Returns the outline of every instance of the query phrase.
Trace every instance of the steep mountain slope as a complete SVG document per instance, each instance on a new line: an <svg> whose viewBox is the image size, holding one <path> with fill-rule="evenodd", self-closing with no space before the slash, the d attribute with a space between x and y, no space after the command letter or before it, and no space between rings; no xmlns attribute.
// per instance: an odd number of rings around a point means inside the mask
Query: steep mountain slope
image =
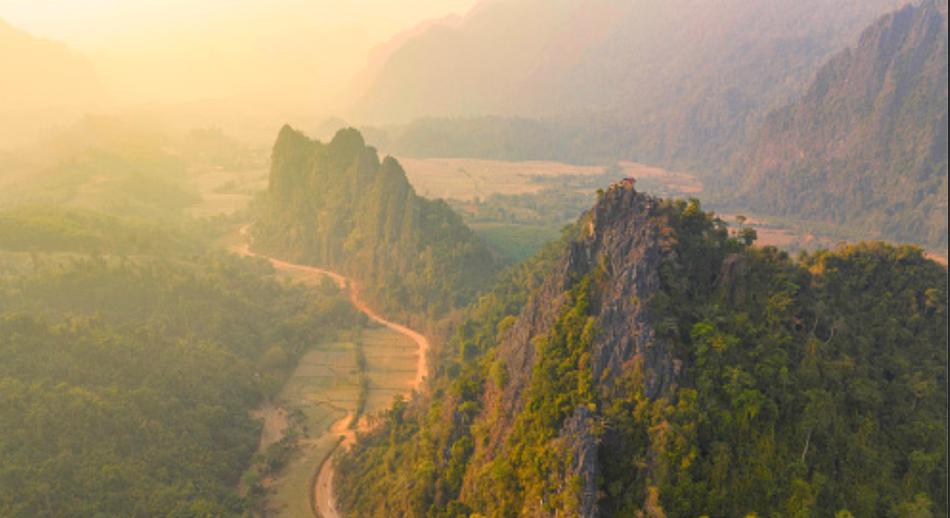
<svg viewBox="0 0 950 518"><path fill-rule="evenodd" d="M857 516L946 515L946 431L947 289L945 269L923 258L919 249L867 244L792 260L773 248L757 249L731 236L718 220L700 210L697 202L671 202L645 196L624 185L614 185L559 243L514 271L475 304L450 345L432 383L430 400L395 404L380 429L362 439L352 453L339 461L339 503L353 516L715 516L828 516L847 511Z"/></svg>
<svg viewBox="0 0 950 518"><path fill-rule="evenodd" d="M927 0L918 6L907 6L877 21L863 33L857 45L836 55L819 72L808 92L799 100L769 115L763 128L735 167L736 182L742 185L737 202L759 211L857 228L879 236L947 248L948 144L948 38L946 1Z"/></svg>
<svg viewBox="0 0 950 518"><path fill-rule="evenodd" d="M253 229L254 247L274 255L337 269L357 279L370 297L388 311L428 312L437 316L452 308L464 306L493 273L494 261L487 249L443 200L431 201L417 196L397 161L387 156L381 163L375 149L366 146L361 135L354 129L341 129L329 143L314 141L286 125L281 131L274 146L268 192L259 209L259 220Z"/></svg>
<svg viewBox="0 0 950 518"><path fill-rule="evenodd" d="M358 121L399 123L420 117L514 116L555 119L547 123L581 132L608 133L617 140L612 149L618 156L648 160L679 160L716 154L744 130L749 116L780 106L805 86L816 68L832 53L849 44L868 23L900 2L896 0L848 1L815 0L767 2L732 0L724 2L577 0L497 0L483 3L460 22L447 26L436 26L411 39L392 55L353 112ZM451 128L457 121L446 120L441 122Z"/></svg>

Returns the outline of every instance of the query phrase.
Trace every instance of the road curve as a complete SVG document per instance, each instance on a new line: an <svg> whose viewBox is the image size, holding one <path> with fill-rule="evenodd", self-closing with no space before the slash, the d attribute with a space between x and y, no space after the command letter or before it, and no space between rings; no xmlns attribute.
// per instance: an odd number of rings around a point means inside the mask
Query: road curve
<svg viewBox="0 0 950 518"><path fill-rule="evenodd" d="M244 243L230 248L239 255L266 258L278 271L314 274L330 277L342 289L347 289L350 303L359 311L363 313L371 320L413 340L418 347L417 371L409 392L420 388L428 372L427 357L430 344L427 338L420 333L403 325L386 320L370 308L364 300L360 299L358 285L352 280L336 272L317 267L292 263L256 253L251 251L245 237ZM338 444L325 459L321 465L314 481L313 507L318 517L325 518L339 518L333 491L333 472L331 459L333 454L341 446L348 448L356 441L356 434L349 425L353 415L349 414L333 424L328 432L340 436ZM246 236L249 225L245 225L240 230L241 236Z"/></svg>

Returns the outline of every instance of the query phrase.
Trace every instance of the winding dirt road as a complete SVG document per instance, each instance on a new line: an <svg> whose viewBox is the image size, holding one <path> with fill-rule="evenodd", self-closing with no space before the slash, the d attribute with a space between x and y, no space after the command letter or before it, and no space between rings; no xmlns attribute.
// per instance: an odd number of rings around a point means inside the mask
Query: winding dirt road
<svg viewBox="0 0 950 518"><path fill-rule="evenodd" d="M359 311L363 313L371 320L413 340L418 345L418 355L416 375L407 393L420 388L428 372L427 355L430 345L428 339L420 333L403 325L392 322L383 318L370 308L365 301L360 298L358 286L355 282L336 272L316 267L297 264L258 254L250 250L246 237L249 226L246 225L240 229L240 234L245 237L243 244L231 248L240 255L258 257L266 259L279 271L291 273L302 273L326 276L332 279L342 291L347 289L350 303ZM356 440L356 432L350 425L353 415L348 414L331 426L327 433L337 435L340 439L337 445L322 463L314 480L313 497L313 507L320 518L339 518L341 514L337 511L333 490L333 472L331 458L340 447L349 448ZM362 431L369 431L365 423L355 427Z"/></svg>

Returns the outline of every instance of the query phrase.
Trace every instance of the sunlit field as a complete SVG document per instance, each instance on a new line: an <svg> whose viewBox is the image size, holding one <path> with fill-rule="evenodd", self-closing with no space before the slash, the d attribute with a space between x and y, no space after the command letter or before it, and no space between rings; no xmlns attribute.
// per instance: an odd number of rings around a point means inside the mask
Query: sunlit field
<svg viewBox="0 0 950 518"><path fill-rule="evenodd" d="M452 198L467 200L477 197L483 198L493 194L520 194L537 192L543 188L544 184L537 181L537 177L553 180L560 176L594 176L603 173L603 167L585 166L577 166L563 163L546 161L514 161L463 159L417 159L402 157L397 157L413 185L421 195L432 198Z"/></svg>
<svg viewBox="0 0 950 518"><path fill-rule="evenodd" d="M356 410L359 387L353 344L344 342L320 344L303 356L291 377L280 393L279 402L286 412L300 411L304 417L301 423L303 437L298 450L291 458L287 466L268 483L274 495L267 500L267 508L277 516L307 516L311 512L310 493L316 471L320 464L331 452L339 440L335 434L329 433L333 424Z"/></svg>
<svg viewBox="0 0 950 518"><path fill-rule="evenodd" d="M354 413L361 397L365 398L361 419L369 419L389 406L397 395L407 396L416 373L416 345L405 336L380 327L374 327L358 331L354 342L321 343L301 358L293 374L282 390L278 402L286 413L301 412L304 417L300 425L304 434L300 447L283 470L267 483L274 493L266 505L275 515L288 517L303 516L310 512L310 491L317 469L335 447L340 437L331 431L332 426L345 417ZM355 355L359 343L365 356L365 374L358 369ZM364 374L367 379L365 396L360 396L361 386L360 379ZM273 414L271 419L281 419Z"/></svg>

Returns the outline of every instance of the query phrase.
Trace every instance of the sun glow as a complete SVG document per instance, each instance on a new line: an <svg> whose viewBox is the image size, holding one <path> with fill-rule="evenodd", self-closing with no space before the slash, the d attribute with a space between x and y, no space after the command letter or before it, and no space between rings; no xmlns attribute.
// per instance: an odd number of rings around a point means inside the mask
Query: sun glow
<svg viewBox="0 0 950 518"><path fill-rule="evenodd" d="M431 18L463 12L471 7L475 0L350 0L343 2L327 0L210 0L199 2L188 0L83 0L0 0L0 19L35 36L63 42L91 61L113 100L121 103L140 102L179 102L212 99L237 99L268 103L302 103L332 111L329 105L344 94L354 75L363 67L371 50L399 32Z"/></svg>

